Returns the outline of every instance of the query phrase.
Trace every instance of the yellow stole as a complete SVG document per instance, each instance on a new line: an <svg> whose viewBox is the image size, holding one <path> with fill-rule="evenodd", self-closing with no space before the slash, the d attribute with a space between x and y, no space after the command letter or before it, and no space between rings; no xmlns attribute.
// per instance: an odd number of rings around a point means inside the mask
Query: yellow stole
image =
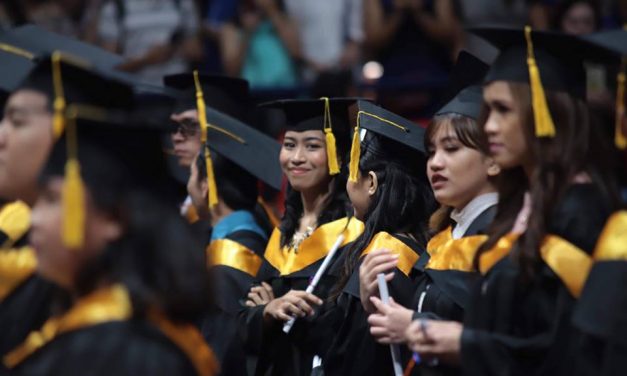
<svg viewBox="0 0 627 376"><path fill-rule="evenodd" d="M401 271L408 276L413 266L419 258L419 256L417 252L397 238L386 232L378 232L372 239L368 246L362 251L361 256L362 257L376 250L384 249L388 250L392 253L399 256L397 267Z"/></svg>
<svg viewBox="0 0 627 376"><path fill-rule="evenodd" d="M250 249L235 241L228 239L218 239L212 241L206 249L208 267L219 265L228 266L237 269L254 277L262 264L262 259Z"/></svg>
<svg viewBox="0 0 627 376"><path fill-rule="evenodd" d="M354 218L349 219L345 217L332 222L327 223L315 229L313 233L301 243L298 249L294 249L280 246L281 233L279 229L275 227L268 244L264 256L267 261L283 275L287 275L301 270L321 259L325 257L332 247L340 234L345 235L341 247L355 240L363 231L364 227L363 223Z"/></svg>
<svg viewBox="0 0 627 376"><path fill-rule="evenodd" d="M109 287L100 289L78 300L70 310L61 316L50 318L39 331L31 332L23 343L3 357L4 365L9 368L14 368L38 350L50 343L58 336L65 333L104 323L129 320L133 315L131 299L124 285L117 284ZM154 311L149 314L149 320L157 326L161 332L183 351L189 358L196 368L199 375L208 376L215 374L218 368L215 358L195 327L191 325L181 325L170 322L165 316Z"/></svg>
<svg viewBox="0 0 627 376"><path fill-rule="evenodd" d="M185 212L185 217L187 221L189 224L193 224L199 220L199 217L196 209L193 204L190 204L186 211Z"/></svg>
<svg viewBox="0 0 627 376"><path fill-rule="evenodd" d="M469 272L474 270L473 263L477 249L487 240L487 236L483 235L476 235L453 239L452 234L451 226L435 235L429 242L427 246L427 250L430 256L429 262L427 263L426 268L437 270L455 270Z"/></svg>
<svg viewBox="0 0 627 376"><path fill-rule="evenodd" d="M600 236L594 251L594 257L595 261L617 261L615 260L627 261L627 211L620 211L612 215L606 224Z"/></svg>
<svg viewBox="0 0 627 376"><path fill-rule="evenodd" d="M540 254L543 260L561 280L572 295L577 298L580 296L582 290L592 265L592 258L587 253L561 237L554 235L546 235L544 238L540 247ZM499 240L493 248L483 254L480 259L480 270L482 274L486 274L490 269L495 264L508 254L518 238L518 235L512 234L508 234Z"/></svg>
<svg viewBox="0 0 627 376"><path fill-rule="evenodd" d="M13 244L24 236L30 228L30 208L24 203L20 201L16 201L5 205L0 210L0 230L8 237L0 247L0 301L4 300L12 291L34 273L36 268L37 262L35 252L30 247L12 248Z"/></svg>

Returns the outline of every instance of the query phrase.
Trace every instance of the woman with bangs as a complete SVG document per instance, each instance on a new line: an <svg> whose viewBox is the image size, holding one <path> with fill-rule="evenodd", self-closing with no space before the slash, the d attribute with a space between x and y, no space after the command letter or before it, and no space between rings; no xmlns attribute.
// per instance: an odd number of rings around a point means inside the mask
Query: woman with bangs
<svg viewBox="0 0 627 376"><path fill-rule="evenodd" d="M430 227L435 236L427 244L428 256L422 257L414 267L422 272L418 278L419 283L408 309L393 301L385 306L376 295L376 275L381 272L388 272L392 266L389 251L383 250L369 254L360 268L362 305L371 313L369 320L371 334L382 344L406 342L405 332L412 320L425 319L463 321L464 311L469 301L471 284L479 275L473 267L474 252L485 239L484 235L494 216L498 199L495 184L500 169L490 157L486 137L476 122L483 101L481 87L477 85L486 73L488 66L470 54L462 52L452 74L452 84L463 89L437 112L425 132L425 147L428 153L427 174L436 199L442 206L431 216ZM439 367L436 374L460 373L456 368L446 369Z"/></svg>
<svg viewBox="0 0 627 376"><path fill-rule="evenodd" d="M617 203L610 163L603 153L611 149L595 123L585 102L585 73L582 61L591 56L597 59L614 59L610 53L573 36L533 31L528 27L523 30L492 28L475 29L475 33L499 47L502 51L487 74L483 94L486 108L480 121L487 135L491 155L503 171L498 184L499 202L494 222L488 231L488 237L475 256L475 263L483 278L473 291L463 324L431 320L410 325L407 332L410 348L428 362L437 361L457 365L468 375L520 375L573 374L572 362L566 361L569 348L575 341L571 324L573 309L591 265L591 254L605 222Z"/></svg>

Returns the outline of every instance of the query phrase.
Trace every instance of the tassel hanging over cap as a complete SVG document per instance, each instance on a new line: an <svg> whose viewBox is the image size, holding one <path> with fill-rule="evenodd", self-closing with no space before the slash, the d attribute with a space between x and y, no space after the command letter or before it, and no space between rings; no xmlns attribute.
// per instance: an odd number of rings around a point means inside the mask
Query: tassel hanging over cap
<svg viewBox="0 0 627 376"><path fill-rule="evenodd" d="M329 98L325 97L320 98L324 101L324 118L323 123L326 142L326 147L328 163L329 173L330 175L334 175L339 174L340 170L337 156L336 145L336 140L332 130L332 125Z"/></svg>
<svg viewBox="0 0 627 376"><path fill-rule="evenodd" d="M535 123L535 133L537 137L555 137L555 127L549 110L541 80L539 69L535 57L534 53L530 26L525 26L525 35L527 46L527 62L528 66L531 92L532 105Z"/></svg>
<svg viewBox="0 0 627 376"><path fill-rule="evenodd" d="M193 73L196 93L196 99L198 115L201 133L201 142L204 147L204 155L207 172L208 194L208 205L210 209L216 205L218 201L217 188L210 151L207 145L207 131L208 127L206 117L206 108L197 69Z"/></svg>

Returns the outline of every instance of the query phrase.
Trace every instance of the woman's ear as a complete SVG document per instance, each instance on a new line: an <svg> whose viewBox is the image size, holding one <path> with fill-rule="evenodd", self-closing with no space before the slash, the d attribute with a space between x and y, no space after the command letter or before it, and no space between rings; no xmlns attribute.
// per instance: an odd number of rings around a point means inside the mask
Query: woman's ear
<svg viewBox="0 0 627 376"><path fill-rule="evenodd" d="M490 157L486 157L485 164L486 162L487 168L487 173L488 177L494 177L500 174L501 170L499 165Z"/></svg>
<svg viewBox="0 0 627 376"><path fill-rule="evenodd" d="M368 195L370 196L374 196L378 188L378 178L375 172L371 171L369 171L367 179L368 189Z"/></svg>
<svg viewBox="0 0 627 376"><path fill-rule="evenodd" d="M107 242L113 242L119 239L122 235L123 230L122 229L122 224L117 220L112 218L108 218L103 221L100 225L102 229L102 233Z"/></svg>

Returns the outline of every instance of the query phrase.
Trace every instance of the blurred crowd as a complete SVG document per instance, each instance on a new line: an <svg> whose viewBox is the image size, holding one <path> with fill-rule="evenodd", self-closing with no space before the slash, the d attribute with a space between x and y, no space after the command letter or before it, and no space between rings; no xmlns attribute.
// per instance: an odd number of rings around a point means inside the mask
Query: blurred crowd
<svg viewBox="0 0 627 376"><path fill-rule="evenodd" d="M627 0L315 0L5 0L0 5L0 29L30 23L101 46L124 56L126 61L121 69L139 74L145 81L157 83L165 75L196 67L205 72L246 78L259 98L268 99L284 96L338 96L355 94L377 96L378 101L392 110L415 119L427 116L438 103L453 59L462 48L489 62L496 52L486 43L468 36L465 30L479 24L519 26L529 24L536 29L552 29L578 34L619 27L627 21ZM589 86L603 87L605 79L603 72L591 75ZM603 97L602 90L591 90L591 95Z"/></svg>

